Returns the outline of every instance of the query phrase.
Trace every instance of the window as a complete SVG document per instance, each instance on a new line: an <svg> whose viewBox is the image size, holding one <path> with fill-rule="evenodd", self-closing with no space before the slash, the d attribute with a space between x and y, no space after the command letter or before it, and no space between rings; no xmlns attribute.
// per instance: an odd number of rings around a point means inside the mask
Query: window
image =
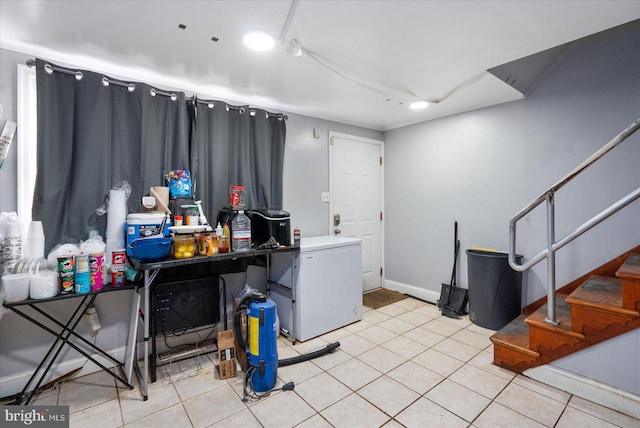
<svg viewBox="0 0 640 428"><path fill-rule="evenodd" d="M17 130L19 142L16 146L17 154L17 214L28 228L32 218L32 207L37 168L37 102L36 73L35 69L19 63L17 74L17 99L18 117Z"/></svg>

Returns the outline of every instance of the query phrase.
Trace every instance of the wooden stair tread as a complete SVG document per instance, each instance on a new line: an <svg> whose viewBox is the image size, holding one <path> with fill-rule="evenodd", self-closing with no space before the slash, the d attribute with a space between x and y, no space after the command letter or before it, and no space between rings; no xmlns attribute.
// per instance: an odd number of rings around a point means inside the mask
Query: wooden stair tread
<svg viewBox="0 0 640 428"><path fill-rule="evenodd" d="M539 354L536 352L529 349L529 326L525 321L527 315L521 315L513 320L491 336L491 341L496 345L500 345L523 353L533 358L538 358Z"/></svg>
<svg viewBox="0 0 640 428"><path fill-rule="evenodd" d="M598 310L621 314L631 316L638 316L638 312L623 308L622 280L618 278L605 277L599 276L592 276L566 298L566 302L570 303L571 305L587 307Z"/></svg>
<svg viewBox="0 0 640 428"><path fill-rule="evenodd" d="M564 334L580 339L584 337L581 333L575 332L572 329L572 318L571 307L562 295L556 295L556 319L560 323L557 325L553 325L546 322L547 316L547 305L546 303L526 319L526 323L530 326L552 331L557 333Z"/></svg>
<svg viewBox="0 0 640 428"><path fill-rule="evenodd" d="M640 280L640 254L632 254L618 270L615 275L620 278Z"/></svg>

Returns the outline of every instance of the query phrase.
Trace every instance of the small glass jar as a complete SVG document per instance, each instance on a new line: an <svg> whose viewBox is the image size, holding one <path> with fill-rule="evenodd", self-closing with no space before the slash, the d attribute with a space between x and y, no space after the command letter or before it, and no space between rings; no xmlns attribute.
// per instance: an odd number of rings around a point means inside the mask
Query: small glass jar
<svg viewBox="0 0 640 428"><path fill-rule="evenodd" d="M194 238L192 234L178 234L173 236L173 254L174 258L178 259L182 259L194 257L195 253L195 245Z"/></svg>
<svg viewBox="0 0 640 428"><path fill-rule="evenodd" d="M220 235L218 238L218 249L219 253L228 253L230 250L230 241L228 236L224 235Z"/></svg>

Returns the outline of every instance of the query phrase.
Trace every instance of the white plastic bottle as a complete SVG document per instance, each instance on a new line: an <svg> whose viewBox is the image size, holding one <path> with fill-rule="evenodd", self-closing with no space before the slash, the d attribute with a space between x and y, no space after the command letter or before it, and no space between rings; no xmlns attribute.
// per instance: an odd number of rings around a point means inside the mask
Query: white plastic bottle
<svg viewBox="0 0 640 428"><path fill-rule="evenodd" d="M232 221L232 251L239 252L249 251L251 248L251 223L249 218L244 213L241 209Z"/></svg>

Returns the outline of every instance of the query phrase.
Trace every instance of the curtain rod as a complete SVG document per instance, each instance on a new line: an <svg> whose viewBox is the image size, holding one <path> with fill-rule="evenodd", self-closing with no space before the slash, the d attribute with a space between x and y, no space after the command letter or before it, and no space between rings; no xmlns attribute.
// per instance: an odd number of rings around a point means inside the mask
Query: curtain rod
<svg viewBox="0 0 640 428"><path fill-rule="evenodd" d="M84 74L80 71L75 71L45 63L44 68L47 73L51 74L55 71L75 76L77 80L82 80ZM120 81L103 76L102 82L105 87L112 84L117 86L126 87L132 93L135 89L135 84ZM178 95L173 92L167 92L154 88L150 88L150 96L155 96L160 95L170 97L172 101L176 101L178 99ZM210 108L214 108L214 102L210 100L199 100L195 94L191 97L186 98L194 101L197 103L206 105ZM279 120L288 120L288 116L281 113L274 113L265 111L266 118L275 117ZM241 106L233 106L227 104L226 107L227 111L232 110L238 111L240 114L244 114L246 109ZM35 59L28 59L26 63L28 67L33 68L37 65ZM255 116L256 112L254 109L250 109L249 112L251 116Z"/></svg>

